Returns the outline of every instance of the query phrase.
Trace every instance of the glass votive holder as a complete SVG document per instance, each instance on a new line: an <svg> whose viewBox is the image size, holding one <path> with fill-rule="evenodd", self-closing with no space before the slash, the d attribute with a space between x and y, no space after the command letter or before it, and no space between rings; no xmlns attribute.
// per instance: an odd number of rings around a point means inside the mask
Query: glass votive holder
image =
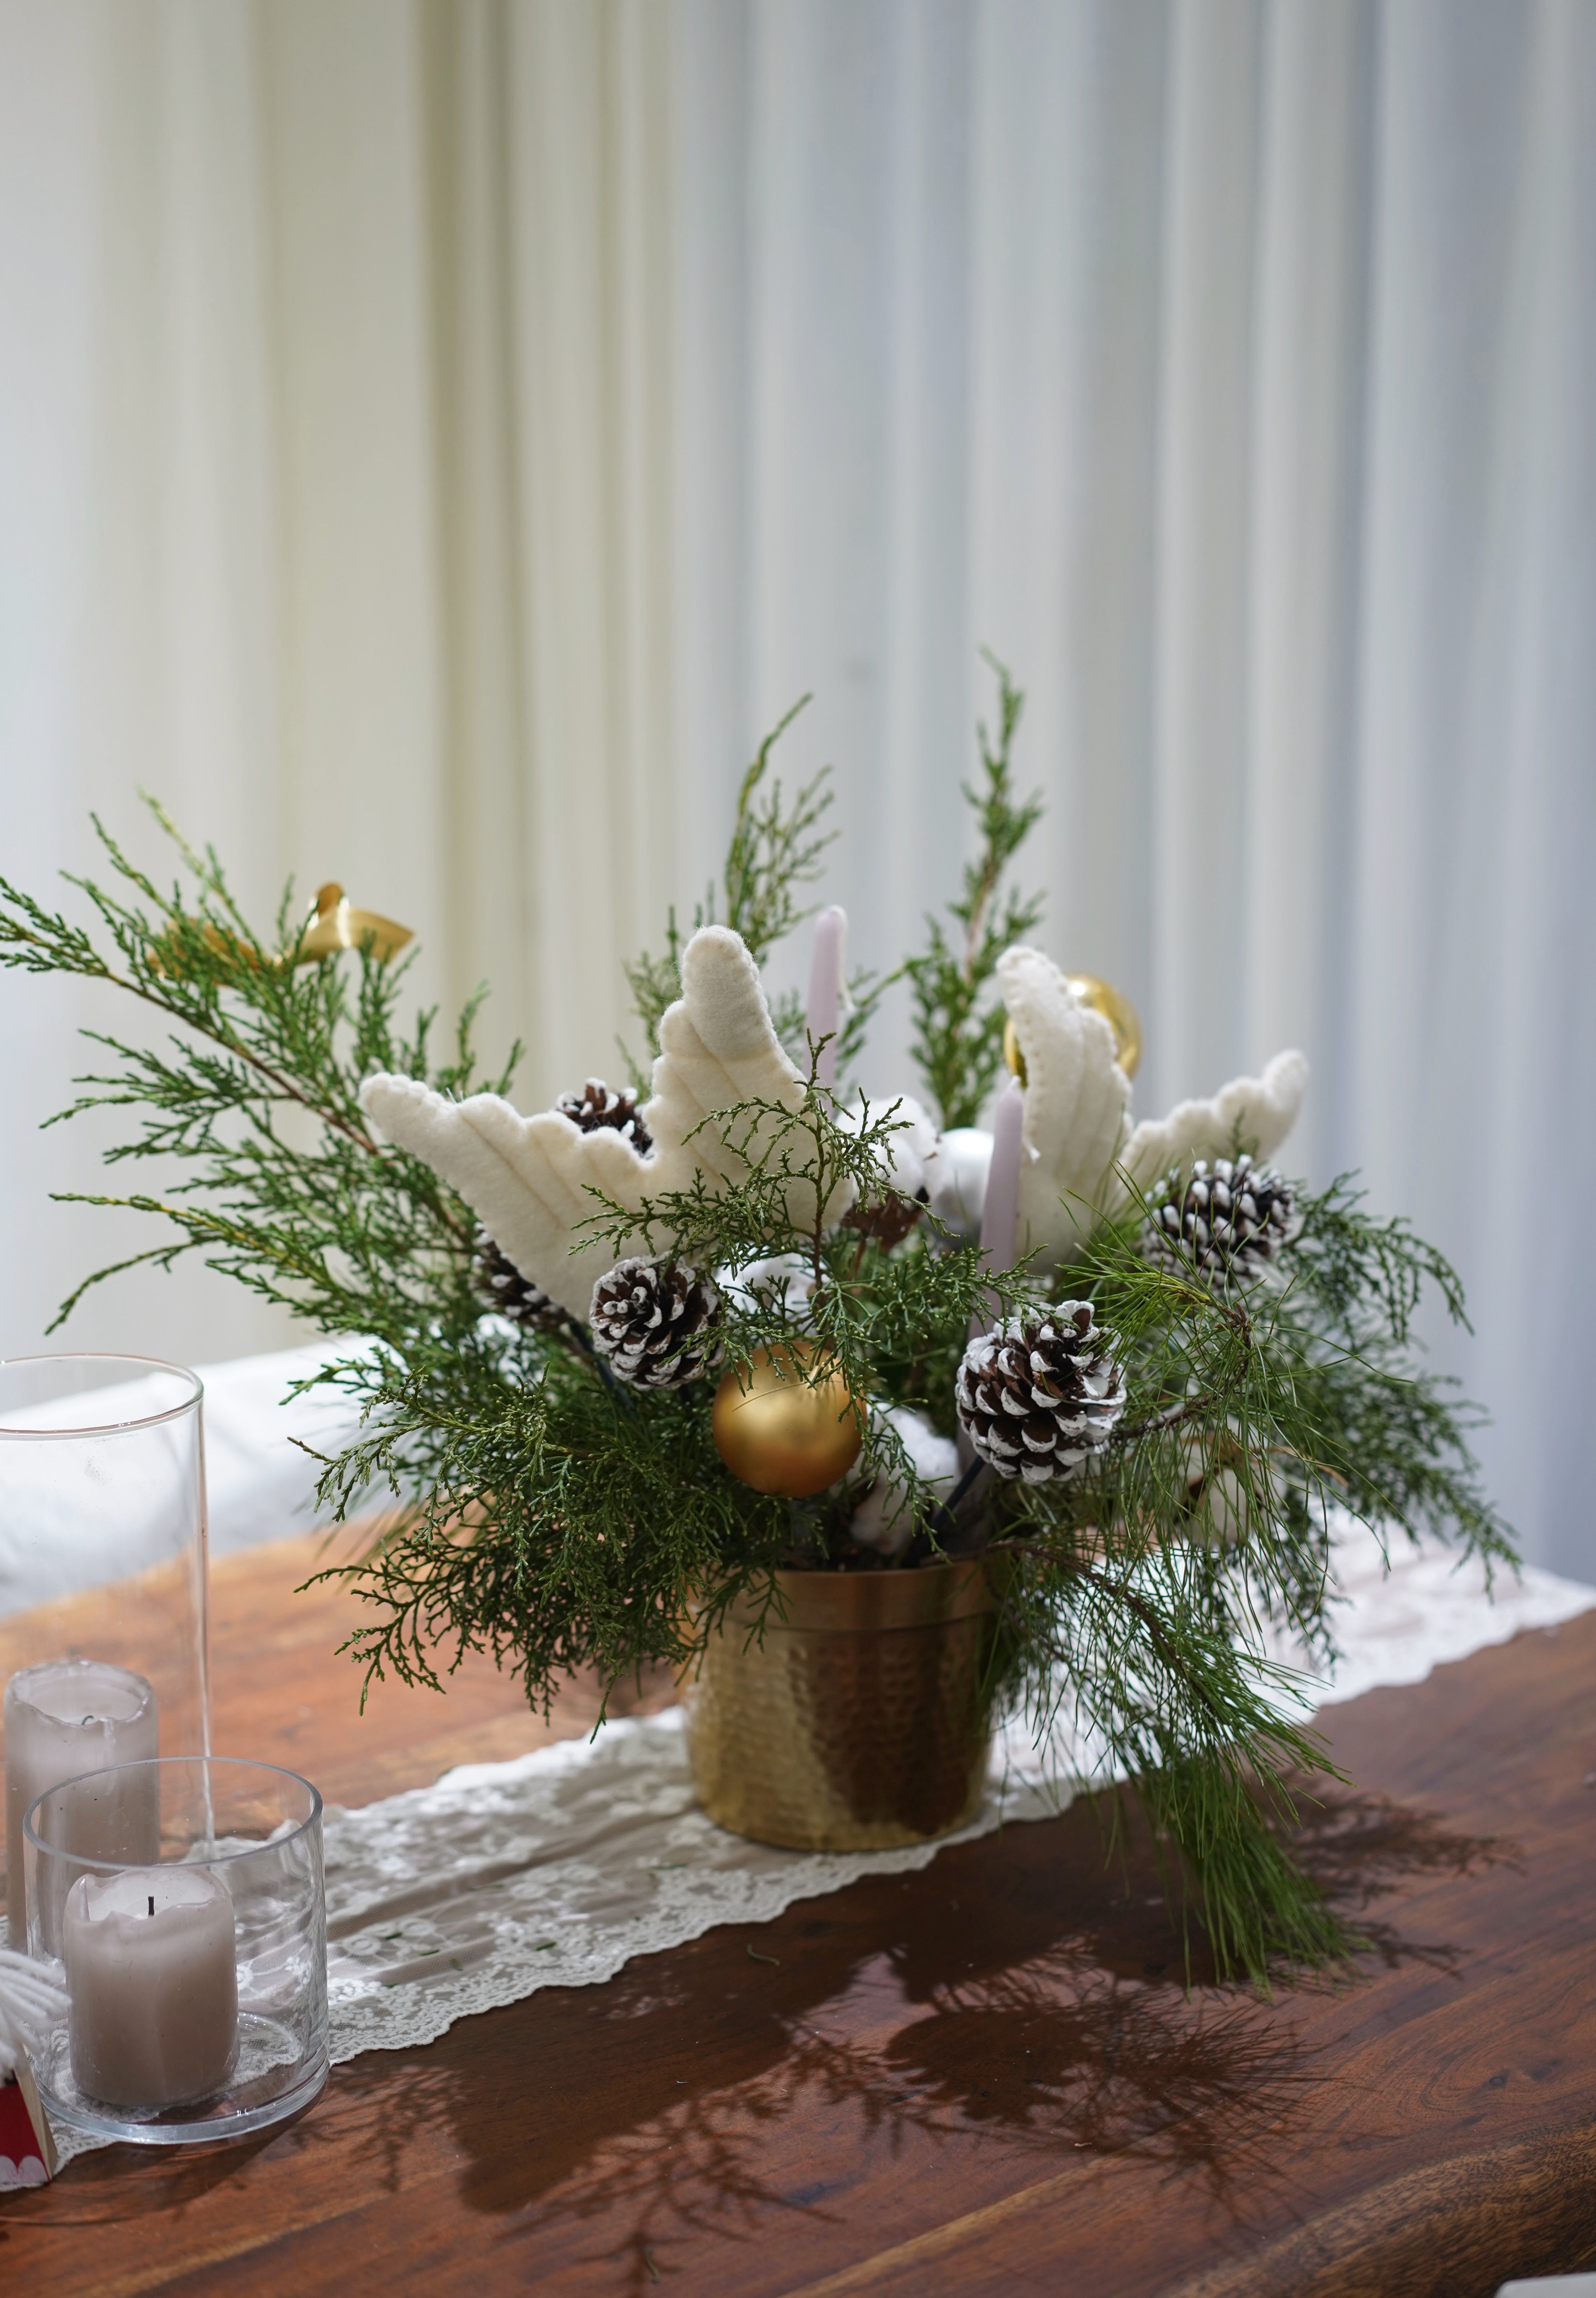
<svg viewBox="0 0 1596 2298"><path fill-rule="evenodd" d="M201 1382L192 1371L139 1357L62 1354L0 1361L0 1721L6 1771L6 1933L14 1950L24 1948L22 1819L30 1803L54 1782L115 1764L207 1752L206 1525ZM90 1846L109 1857L154 1857L136 1812L125 1814L135 1831Z"/></svg>
<svg viewBox="0 0 1596 2298"><path fill-rule="evenodd" d="M43 2104L62 2124L98 2137L151 2145L211 2143L259 2131L298 2112L320 2089L328 2073L327 1950L320 1793L302 1777L273 1765L212 1757L178 1757L112 1767L52 1787L28 1811L25 1830L30 1954L59 1967L69 2008L42 2038L33 2066ZM131 1806L155 1814L159 1856L137 1862L95 1855L108 1810L120 1815Z"/></svg>

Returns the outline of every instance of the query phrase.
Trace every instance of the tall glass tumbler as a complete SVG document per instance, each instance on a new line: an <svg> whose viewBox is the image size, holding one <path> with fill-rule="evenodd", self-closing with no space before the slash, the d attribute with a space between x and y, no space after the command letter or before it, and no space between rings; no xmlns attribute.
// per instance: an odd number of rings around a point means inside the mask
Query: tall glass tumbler
<svg viewBox="0 0 1596 2298"><path fill-rule="evenodd" d="M28 1946L21 1827L29 1805L58 1781L103 1767L209 1753L206 1621L206 1518L201 1382L192 1371L148 1359L107 1355L56 1355L0 1361L0 1729L6 1774L6 1938L18 1951ZM150 1773L130 1774L126 1795L102 1801L78 1849L87 1856L138 1863L156 1857L159 1822Z"/></svg>

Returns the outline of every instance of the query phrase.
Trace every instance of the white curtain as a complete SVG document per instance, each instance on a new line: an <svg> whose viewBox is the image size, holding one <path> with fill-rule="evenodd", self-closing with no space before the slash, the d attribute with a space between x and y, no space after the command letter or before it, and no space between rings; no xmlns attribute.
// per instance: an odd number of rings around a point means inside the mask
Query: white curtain
<svg viewBox="0 0 1596 2298"><path fill-rule="evenodd" d="M306 897L329 878L422 937L418 993L450 1008L490 978L484 1051L527 1040L523 1090L534 1104L612 1058L624 998L615 955L638 948L674 894L669 17L641 0L426 6L390 0L0 0L0 763L6 795L0 869L36 891L60 868L95 867L89 807L170 875L135 793L156 792L194 839L214 839L256 914L270 917L290 871ZM99 1171L94 1128L37 1134L83 1063L75 1026L137 1028L114 997L11 978L0 984L0 1043L7 1079L0 1349L32 1349L65 1291L92 1267L153 1241L146 1221L50 1206L49 1190L149 1185L147 1174ZM120 1278L74 1317L66 1342L210 1359L292 1335L237 1289L199 1271Z"/></svg>
<svg viewBox="0 0 1596 2298"><path fill-rule="evenodd" d="M1433 1336L1496 1419L1482 1442L1493 1486L1538 1558L1596 1575L1578 1432L1596 1251L1576 1206L1584 1143L1596 1135L1596 956L1585 914L1596 823L1596 11L1575 0L0 0L0 748L9 796L4 863L26 880L81 856L87 803L125 822L139 781L237 859L252 898L331 875L423 930L438 995L493 978L492 1030L528 1034L527 1102L608 1064L622 1004L616 967L714 869L735 776L764 728L810 688L783 770L837 765L836 890L866 961L890 963L955 880L986 641L1029 690L1020 766L1048 799L1032 872L1048 891L1047 947L1129 990L1147 1029L1144 1111L1302 1043L1316 1080L1292 1162L1318 1180L1358 1165L1378 1207L1407 1211L1463 1269L1478 1337ZM49 1185L93 1186L87 1148L29 1128L62 1096L74 1000L9 984L5 1343L24 1346L100 1233L40 1208ZM85 1330L210 1355L259 1329L204 1282L108 1297ZM906 1083L901 1012L883 1028L875 1082Z"/></svg>
<svg viewBox="0 0 1596 2298"><path fill-rule="evenodd" d="M1596 1115L1596 14L1584 0L685 0L679 35L682 772L704 823L757 730L808 686L818 700L791 737L795 760L836 759L845 834L835 872L864 955L888 963L956 871L982 641L1011 662L1030 697L1019 754L1049 804L1037 862L1053 954L1125 987L1142 1011L1149 1049L1137 1103L1152 1111L1300 1043L1316 1079L1290 1162L1319 1180L1358 1166L1377 1208L1407 1212L1462 1269L1478 1338L1430 1330L1437 1355L1494 1414L1480 1442L1493 1486L1537 1557L1596 1576L1582 1432L1596 1242L1571 1203Z"/></svg>

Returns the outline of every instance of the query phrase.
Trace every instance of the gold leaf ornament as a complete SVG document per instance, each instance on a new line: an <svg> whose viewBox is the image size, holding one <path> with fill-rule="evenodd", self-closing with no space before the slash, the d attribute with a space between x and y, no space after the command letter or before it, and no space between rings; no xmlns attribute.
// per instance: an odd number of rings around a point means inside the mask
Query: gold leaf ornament
<svg viewBox="0 0 1596 2298"><path fill-rule="evenodd" d="M332 955L342 950L368 948L379 963L387 962L414 938L413 930L376 913L353 906L338 882L330 880L318 890L311 922L299 943L294 962L302 963Z"/></svg>
<svg viewBox="0 0 1596 2298"><path fill-rule="evenodd" d="M414 938L413 930L372 912L354 907L336 880L320 887L293 960L295 965L318 961L346 949L369 948L376 961L385 963ZM206 920L199 930L205 947L214 955L247 966L281 968L289 962L286 955L262 954L226 928ZM185 971L179 934L174 929L151 946L149 963L154 972L178 978Z"/></svg>

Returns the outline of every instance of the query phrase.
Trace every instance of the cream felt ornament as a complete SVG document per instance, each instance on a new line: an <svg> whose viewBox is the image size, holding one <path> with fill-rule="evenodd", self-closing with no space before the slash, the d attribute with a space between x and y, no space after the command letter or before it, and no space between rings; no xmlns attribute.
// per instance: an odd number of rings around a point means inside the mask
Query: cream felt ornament
<svg viewBox="0 0 1596 2298"><path fill-rule="evenodd" d="M1272 1056L1261 1077L1233 1079L1210 1099L1181 1101L1162 1120L1144 1122L1133 1130L1121 1161L1132 1182L1144 1192L1150 1189L1173 1167L1185 1167L1198 1158L1211 1159L1228 1154L1237 1139L1258 1160L1267 1159L1288 1135L1299 1114L1310 1075L1310 1065L1302 1052L1289 1048ZM1112 1194L1107 1210L1117 1213L1129 1202L1129 1191L1120 1185Z"/></svg>
<svg viewBox="0 0 1596 2298"><path fill-rule="evenodd" d="M651 1098L640 1115L653 1148L645 1155L612 1127L587 1130L557 1109L525 1116L500 1095L477 1094L458 1104L405 1077L378 1072L361 1087L361 1107L387 1139L425 1161L466 1200L513 1265L573 1318L586 1320L596 1281L622 1258L649 1250L641 1231L617 1252L614 1243L588 1242L578 1230L600 1210L600 1197L638 1213L646 1200L686 1188L697 1172L720 1181L738 1181L748 1170L741 1147L756 1150L763 1126L721 1128L713 1121L719 1112L754 1099L795 1112L802 1104L806 1085L777 1039L758 971L740 935L713 925L694 934L682 957L682 996L662 1017ZM814 1221L814 1194L798 1182L790 1194L790 1212L801 1228ZM850 1200L840 1193L826 1215L837 1219Z"/></svg>
<svg viewBox="0 0 1596 2298"><path fill-rule="evenodd" d="M648 1165L628 1142L612 1130L586 1134L558 1111L525 1116L500 1095L477 1095L458 1104L409 1079L378 1072L362 1087L361 1107L385 1137L431 1166L475 1211L503 1256L558 1307L584 1321L595 1283L616 1261L615 1248L578 1240L577 1226L600 1209L591 1190L634 1210L649 1187ZM641 1236L626 1250L644 1249Z"/></svg>
<svg viewBox="0 0 1596 2298"><path fill-rule="evenodd" d="M1021 946L1005 951L996 971L1024 1064L1025 1113L1019 1186L1020 1250L1039 1250L1045 1262L1067 1261L1078 1252L1096 1219L1122 1214L1132 1202L1130 1186L1149 1190L1173 1167L1228 1153L1237 1138L1258 1157L1266 1157L1284 1140L1299 1112L1310 1070L1302 1053L1288 1050L1273 1056L1261 1079L1235 1079L1210 1099L1182 1101L1162 1120L1130 1124L1130 1080L1120 1062L1114 1032L1104 1016L1085 1005L1062 971L1041 952Z"/></svg>
<svg viewBox="0 0 1596 2298"><path fill-rule="evenodd" d="M1020 1243L1022 1250L1040 1249L1051 1261L1067 1258L1082 1244L1129 1130L1130 1080L1116 1061L1116 1041L1109 1021L1080 1003L1056 966L1039 951L1021 946L1006 951L996 965L1000 990L1024 1058L1025 1111L1019 1184Z"/></svg>

